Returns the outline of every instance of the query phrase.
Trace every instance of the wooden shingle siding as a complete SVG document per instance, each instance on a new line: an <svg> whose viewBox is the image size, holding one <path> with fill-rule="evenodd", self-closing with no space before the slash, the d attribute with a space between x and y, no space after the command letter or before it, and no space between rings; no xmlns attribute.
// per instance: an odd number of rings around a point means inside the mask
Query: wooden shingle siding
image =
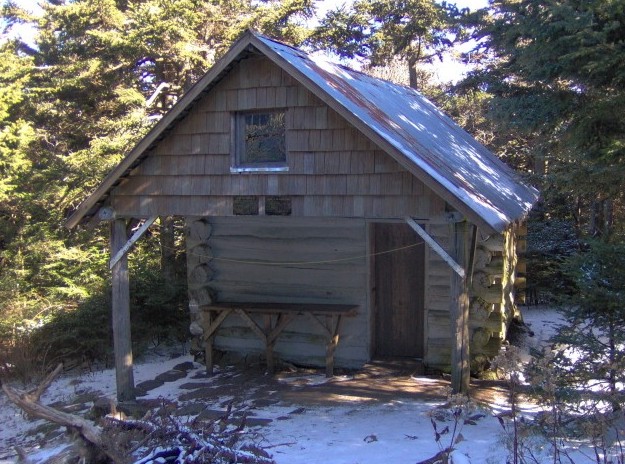
<svg viewBox="0 0 625 464"><path fill-rule="evenodd" d="M130 216L181 214L193 216L210 215L229 216L233 214L231 197L251 195L262 196L287 196L291 198L293 216L402 217L407 214L422 217L438 215L445 204L419 181L327 105L267 59L254 57L243 60L226 75L153 150L150 154L115 191L111 202L119 215ZM286 110L286 137L288 172L267 174L231 173L232 114L237 111L277 108Z"/></svg>
<svg viewBox="0 0 625 464"><path fill-rule="evenodd" d="M358 367L369 359L368 335L370 330L369 316L366 307L368 290L366 224L362 219L315 219L284 217L255 217L208 218L211 234L205 244L211 255L210 266L214 273L210 284L211 292L219 302L325 303L359 305L358 316L343 319L341 340L336 351L337 366ZM280 337L275 352L283 359L308 364L323 364L325 353L323 334L306 317L297 317ZM257 337L239 316L231 315L224 323L216 337L216 348L224 350L262 352L262 347ZM192 243L201 242L190 236Z"/></svg>

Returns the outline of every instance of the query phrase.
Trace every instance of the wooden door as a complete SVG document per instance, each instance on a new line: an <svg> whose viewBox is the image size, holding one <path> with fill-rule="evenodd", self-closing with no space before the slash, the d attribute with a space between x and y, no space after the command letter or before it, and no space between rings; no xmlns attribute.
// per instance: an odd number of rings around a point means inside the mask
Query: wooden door
<svg viewBox="0 0 625 464"><path fill-rule="evenodd" d="M422 239L405 223L374 223L372 236L374 256L373 261L373 271L375 314L375 355L383 357L423 357L424 336L424 257L425 246Z"/></svg>

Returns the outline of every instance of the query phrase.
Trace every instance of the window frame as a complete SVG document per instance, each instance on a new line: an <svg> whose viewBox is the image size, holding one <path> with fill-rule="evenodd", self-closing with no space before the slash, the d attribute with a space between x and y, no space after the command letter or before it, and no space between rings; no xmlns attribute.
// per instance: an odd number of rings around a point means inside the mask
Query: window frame
<svg viewBox="0 0 625 464"><path fill-rule="evenodd" d="M233 112L231 119L231 172L284 172L288 171L288 150L286 146L286 135L287 129L286 125L287 117L287 109L283 108L271 108L269 109L263 109ZM257 114L276 114L278 113L284 114L284 161L266 161L250 162L245 159L245 131L246 125L245 120L247 116Z"/></svg>

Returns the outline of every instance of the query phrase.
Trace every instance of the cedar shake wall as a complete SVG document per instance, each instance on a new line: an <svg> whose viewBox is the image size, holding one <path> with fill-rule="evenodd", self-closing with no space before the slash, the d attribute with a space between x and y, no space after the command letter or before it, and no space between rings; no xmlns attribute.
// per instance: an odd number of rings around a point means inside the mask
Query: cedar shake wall
<svg viewBox="0 0 625 464"><path fill-rule="evenodd" d="M143 217L153 215L206 216L229 216L233 214L233 197L241 195L272 196L288 196L291 200L293 216L400 217L407 215L424 218L439 214L444 210L444 201L390 157L313 94L266 58L254 57L243 60L229 72L151 152L147 158L116 188L112 197L112 205L119 216ZM288 172L274 173L231 173L231 119L234 112L254 109L286 109L286 139Z"/></svg>

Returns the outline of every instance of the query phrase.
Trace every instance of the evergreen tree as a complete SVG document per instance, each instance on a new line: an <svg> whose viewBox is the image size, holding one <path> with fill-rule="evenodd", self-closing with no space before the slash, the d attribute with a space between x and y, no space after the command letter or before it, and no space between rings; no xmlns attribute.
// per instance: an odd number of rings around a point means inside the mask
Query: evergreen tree
<svg viewBox="0 0 625 464"><path fill-rule="evenodd" d="M478 27L479 48L473 54L481 58L480 67L460 87L485 92L490 96L487 114L501 134L514 134L522 149L534 159L527 163L542 186L544 203L530 227L528 242L546 271L542 285L547 288L559 287L567 322L554 339L554 347L529 371L531 382L554 410L553 424L562 433L579 433L582 425L603 425L591 433L600 435L613 425L605 407L621 410L625 364L622 352L625 330L625 309L623 305L625 254L624 228L625 146L625 114L619 110L625 102L625 28L625 12L622 3L603 0L492 0L488 14L481 15ZM563 428L562 413L576 422L577 427ZM539 272L528 264L530 278Z"/></svg>
<svg viewBox="0 0 625 464"><path fill-rule="evenodd" d="M309 41L317 48L334 51L342 57L363 59L371 66L384 66L397 57L407 61L409 73L409 85L417 89L421 87L419 66L438 58L456 42L462 40L466 36L462 23L462 18L467 12L461 12L454 5L445 3L440 4L430 0L411 0L407 1L387 0L358 0L349 6L344 5L328 12Z"/></svg>
<svg viewBox="0 0 625 464"><path fill-rule="evenodd" d="M43 323L54 315L72 310L102 289L107 279L108 233L105 227L92 231L67 232L63 226L64 220L138 140L225 51L245 28L253 27L294 43L301 42L307 35L303 20L312 13L312 0L271 0L260 2L248 0L49 0L40 3L41 13L31 14L8 1L2 10L2 18L7 28L20 23L31 26L35 32L33 46L18 41L3 41L0 51L0 201L0 296L4 301L0 318L0 327L8 331L28 317ZM147 253L148 260L136 260L132 271L156 290L161 288L147 267L160 263L158 255ZM153 294L149 304L139 295L135 304L154 305L160 298ZM170 249L175 241L169 235L165 249ZM172 230L165 219L163 233ZM158 232L147 240L158 240ZM144 251L156 248L152 242ZM152 294L144 289L141 294Z"/></svg>
<svg viewBox="0 0 625 464"><path fill-rule="evenodd" d="M621 108L624 102L623 81L625 77L625 31L622 27L625 13L620 3L601 0L581 1L495 0L490 3L490 14L482 16L479 25L480 46L474 54L482 57L482 67L467 81L493 95L489 116L505 131L515 130L534 153L534 172L544 177L543 191L548 213L573 220L579 233L596 236L622 232L623 218L623 168L625 121Z"/></svg>

